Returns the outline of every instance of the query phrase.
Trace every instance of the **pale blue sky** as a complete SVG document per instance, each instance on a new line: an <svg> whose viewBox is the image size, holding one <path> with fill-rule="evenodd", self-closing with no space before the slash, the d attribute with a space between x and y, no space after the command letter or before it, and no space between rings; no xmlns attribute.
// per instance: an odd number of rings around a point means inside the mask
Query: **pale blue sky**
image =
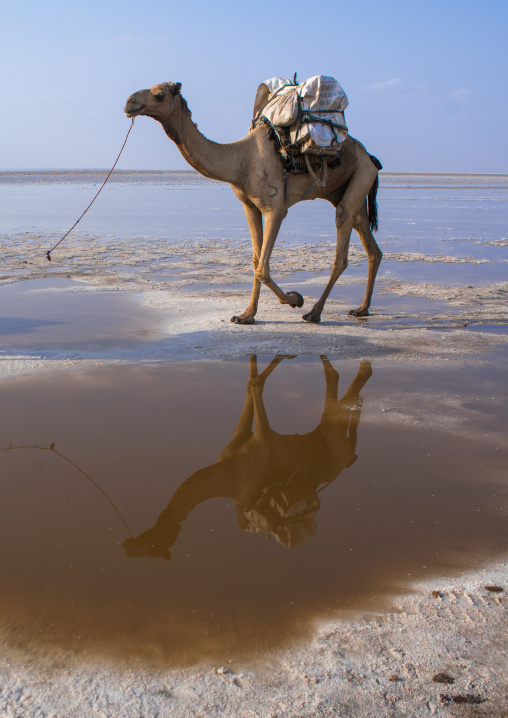
<svg viewBox="0 0 508 718"><path fill-rule="evenodd" d="M382 161L386 171L447 172L508 172L507 110L508 4L505 0L381 0L269 2L265 0L206 2L202 0L90 0L78 3L71 0L22 0L4 5L0 33L3 109L0 125L0 169L111 167L130 125L122 111L128 94L163 81L178 81L201 130L211 139L227 143L247 134L257 85L271 76L292 76L296 70L300 81L317 74L334 75L347 93L350 104L345 116L351 133ZM147 118L138 118L119 167L146 169L183 169L188 167L159 125Z"/></svg>

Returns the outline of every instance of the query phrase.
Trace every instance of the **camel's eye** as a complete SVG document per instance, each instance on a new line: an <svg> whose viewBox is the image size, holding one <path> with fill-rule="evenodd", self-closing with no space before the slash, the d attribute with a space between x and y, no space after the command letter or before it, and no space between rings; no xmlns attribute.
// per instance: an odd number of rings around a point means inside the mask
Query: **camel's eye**
<svg viewBox="0 0 508 718"><path fill-rule="evenodd" d="M161 101L164 99L165 95L165 93L163 92L157 92L159 93L155 94L155 99L160 102Z"/></svg>

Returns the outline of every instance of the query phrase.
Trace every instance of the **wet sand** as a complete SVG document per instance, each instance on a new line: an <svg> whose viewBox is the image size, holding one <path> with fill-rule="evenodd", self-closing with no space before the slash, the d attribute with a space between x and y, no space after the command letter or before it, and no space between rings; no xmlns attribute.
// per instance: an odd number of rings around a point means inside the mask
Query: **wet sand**
<svg viewBox="0 0 508 718"><path fill-rule="evenodd" d="M389 196L404 229L397 238L395 218L385 217L385 270L380 273L371 317L360 322L346 315L362 298L365 267L360 247L352 246L351 264L326 308L321 325L311 326L265 291L254 327L235 327L228 318L245 307L251 289L250 248L243 229L232 250L237 217L227 204L223 236L164 237L78 233L46 262L51 235L19 224L5 235L0 292L2 424L10 450L0 455L16 484L29 478L31 505L9 493L2 525L18 538L15 554L5 553L0 707L8 715L168 715L363 715L506 715L506 661L505 466L506 282L503 275L505 246L498 214L477 232L446 231L430 237L431 250L420 251L426 237L403 235L416 218L415 235L425 233L429 202L415 213ZM185 520L169 561L122 555L125 527L107 500L86 482L70 497L60 489L82 470L135 521L134 537L149 529L188 475L214 463L232 436L245 399L249 355L257 354L261 371L277 354L298 355L277 367L262 393L271 425L281 435L304 435L319 424L324 391L321 355L326 355L341 375L339 386L345 392L362 363L369 362L373 372L364 387L355 459L321 494L315 534L292 551L238 527L235 506L202 504ZM333 253L324 225L317 225L318 242L306 238L316 230L314 203L309 218L282 237L272 268L284 287L300 291L309 303L326 281ZM471 181L455 182L439 209L448 219L455 205L464 213L464 190L471 193ZM475 189L476 205L494 206L501 181L491 179ZM170 567L179 581L169 604L161 595L159 565ZM435 203L440 190L435 179L418 178L416 205L429 190ZM179 631L161 637L157 630L163 612L179 617ZM188 396L176 415L169 410L179 392ZM97 621L97 586L104 590L101 620ZM48 526L46 517L57 508L63 523ZM209 215L220 194L210 194L204 203ZM139 476L151 483L144 499L139 492ZM20 535L22 516L31 518L32 529ZM196 591L207 570L208 595ZM71 406L81 406L74 432ZM73 436L88 436L94 448L79 443ZM433 680L440 672L450 676L448 684ZM172 475L160 466L171 455ZM171 439L167 445L161 426L166 422ZM149 431L142 432L143 416L150 416ZM51 481L51 493L40 483L41 476ZM271 581L263 592L264 566ZM143 436L138 449L128 438ZM69 570L71 556L81 570ZM202 452L191 447L198 435ZM190 218L182 209L181 228ZM219 403L221 423L213 420ZM198 594L203 605L189 605ZM417 182L405 179L406 192ZM234 369L223 361L238 358Z"/></svg>

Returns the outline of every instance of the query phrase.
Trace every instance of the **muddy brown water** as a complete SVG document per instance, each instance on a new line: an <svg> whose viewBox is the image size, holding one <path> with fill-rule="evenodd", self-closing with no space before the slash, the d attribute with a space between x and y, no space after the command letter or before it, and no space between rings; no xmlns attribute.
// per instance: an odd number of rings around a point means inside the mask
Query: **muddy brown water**
<svg viewBox="0 0 508 718"><path fill-rule="evenodd" d="M506 447L501 438L507 415L501 367L422 368L379 363L261 357L242 360L107 366L5 379L0 386L1 447L0 456L0 529L2 538L0 600L2 628L12 643L33 649L62 646L80 651L183 665L205 660L226 661L259 654L288 642L305 639L316 619L390 608L392 597L420 579L449 575L484 565L506 553Z"/></svg>

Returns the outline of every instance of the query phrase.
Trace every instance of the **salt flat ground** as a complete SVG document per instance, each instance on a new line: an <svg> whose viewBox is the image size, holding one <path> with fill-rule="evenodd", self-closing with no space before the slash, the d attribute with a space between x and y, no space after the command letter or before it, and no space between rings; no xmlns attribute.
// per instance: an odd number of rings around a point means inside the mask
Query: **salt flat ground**
<svg viewBox="0 0 508 718"><path fill-rule="evenodd" d="M500 176L381 175L379 238L384 255L368 320L355 320L346 313L363 298L367 264L357 239L351 247L350 265L330 297L320 325L310 325L264 290L256 325L239 328L228 321L248 303L251 281L250 244L241 206L228 188L191 173L118 173L72 236L47 261L44 255L81 213L103 179L100 172L0 173L3 261L0 277L0 384L3 543L1 705L4 715L107 716L506 715L506 336L508 177ZM272 272L285 288L302 292L308 306L326 283L334 252L333 210L324 203L308 202L291 210L275 248ZM216 463L232 439L249 398L249 375L274 367L255 399L270 425L252 453L247 442L248 472L236 452ZM327 391L333 395L334 371L338 372L338 400L360 379L361 392L342 405L325 462L311 438L325 432L322 415ZM241 463L241 485L251 487L248 500L233 487Z"/></svg>

